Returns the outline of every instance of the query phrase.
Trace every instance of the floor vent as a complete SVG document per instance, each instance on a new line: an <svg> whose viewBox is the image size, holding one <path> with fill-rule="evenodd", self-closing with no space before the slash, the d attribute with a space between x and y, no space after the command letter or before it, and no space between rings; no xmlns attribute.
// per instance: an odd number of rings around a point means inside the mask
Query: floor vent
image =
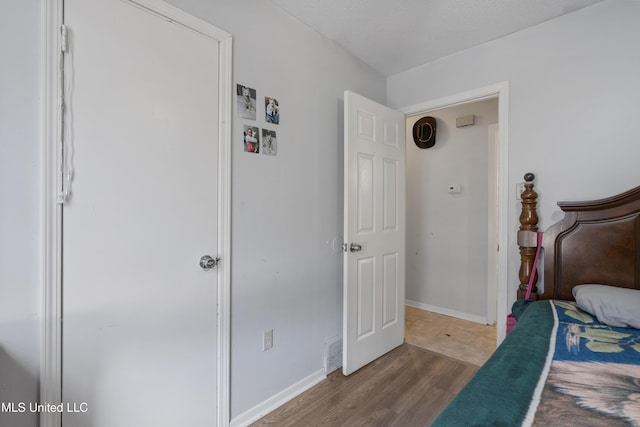
<svg viewBox="0 0 640 427"><path fill-rule="evenodd" d="M325 343L324 354L324 362L325 374L328 374L343 366L342 365L342 351L343 343L341 338L333 338Z"/></svg>

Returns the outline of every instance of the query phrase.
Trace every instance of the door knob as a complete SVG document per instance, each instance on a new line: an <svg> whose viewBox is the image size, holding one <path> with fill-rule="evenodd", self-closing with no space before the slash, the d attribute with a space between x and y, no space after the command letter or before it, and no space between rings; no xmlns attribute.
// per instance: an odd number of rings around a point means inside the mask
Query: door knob
<svg viewBox="0 0 640 427"><path fill-rule="evenodd" d="M353 252L359 252L362 250L362 246L359 244L353 243L352 242L350 246L350 250L353 254Z"/></svg>
<svg viewBox="0 0 640 427"><path fill-rule="evenodd" d="M203 255L205 256L202 256L199 262L200 267L204 270L207 271L214 268L219 264L220 258L214 258L208 255Z"/></svg>

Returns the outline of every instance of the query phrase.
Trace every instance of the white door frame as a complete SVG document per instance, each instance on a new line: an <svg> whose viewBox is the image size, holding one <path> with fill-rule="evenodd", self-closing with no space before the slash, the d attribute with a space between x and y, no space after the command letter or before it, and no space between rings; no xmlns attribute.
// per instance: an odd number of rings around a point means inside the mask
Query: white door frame
<svg viewBox="0 0 640 427"><path fill-rule="evenodd" d="M41 118L42 133L41 144L42 162L41 215L42 250L41 254L42 322L40 368L40 403L60 404L62 400L62 243L62 205L58 203L60 156L60 119L61 73L60 69L61 45L60 27L63 23L63 12L64 0L47 0L41 2L42 105ZM218 295L217 426L228 426L230 418L230 380L229 376L230 354L230 294L231 144L232 78L232 36L221 30L160 0L122 0L148 10L194 29L219 41L219 156L218 253L222 260L218 267ZM40 427L61 427L60 413L46 412L40 415Z"/></svg>
<svg viewBox="0 0 640 427"><path fill-rule="evenodd" d="M499 226L497 219L497 213L498 175L497 170L499 145L499 124L490 124L488 127L488 163L489 167L488 180L488 207L489 205L487 250L488 255L487 282L487 324L491 325L496 323L496 303L497 281L498 271L497 267L498 245L498 235L497 231Z"/></svg>
<svg viewBox="0 0 640 427"><path fill-rule="evenodd" d="M508 300L508 255L507 251L508 245L508 124L509 98L509 82L505 81L494 85L483 87L469 91L417 104L399 109L407 116L426 113L432 111L454 106L497 97L498 101L499 132L498 163L498 213L498 245L500 249L498 253L498 277L496 302L497 330L497 344L501 343L506 335L506 322L506 318L509 311Z"/></svg>

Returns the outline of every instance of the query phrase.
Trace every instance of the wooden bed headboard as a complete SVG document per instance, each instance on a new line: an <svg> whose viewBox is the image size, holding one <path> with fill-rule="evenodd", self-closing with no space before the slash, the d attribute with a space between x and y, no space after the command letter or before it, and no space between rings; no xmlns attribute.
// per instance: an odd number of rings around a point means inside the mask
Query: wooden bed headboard
<svg viewBox="0 0 640 427"><path fill-rule="evenodd" d="M544 273L543 282L543 292L537 295L537 299L552 299L573 300L572 290L574 286L582 284L601 284L636 289L640 289L640 186L615 196L600 200L576 202L559 202L558 205L565 214L563 219L545 230L543 242ZM522 282L517 296L521 299Z"/></svg>

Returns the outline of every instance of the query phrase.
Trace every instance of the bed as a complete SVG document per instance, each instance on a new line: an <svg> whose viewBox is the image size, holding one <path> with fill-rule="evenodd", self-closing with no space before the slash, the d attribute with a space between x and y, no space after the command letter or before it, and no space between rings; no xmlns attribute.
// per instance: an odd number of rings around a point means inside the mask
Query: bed
<svg viewBox="0 0 640 427"><path fill-rule="evenodd" d="M537 217L535 210L537 195L533 189L533 176L528 173L526 189L523 195L519 243L521 256L520 283L517 300L512 307L518 323L498 348L467 385L434 421L433 426L517 426L524 425L547 426L581 425L590 426L640 426L640 290L640 187L606 199L584 202L559 202L564 218L545 231L543 241L543 271L540 291L535 287L531 300L523 299L530 276L537 280L538 272L532 268L535 249L533 234L537 231Z"/></svg>

